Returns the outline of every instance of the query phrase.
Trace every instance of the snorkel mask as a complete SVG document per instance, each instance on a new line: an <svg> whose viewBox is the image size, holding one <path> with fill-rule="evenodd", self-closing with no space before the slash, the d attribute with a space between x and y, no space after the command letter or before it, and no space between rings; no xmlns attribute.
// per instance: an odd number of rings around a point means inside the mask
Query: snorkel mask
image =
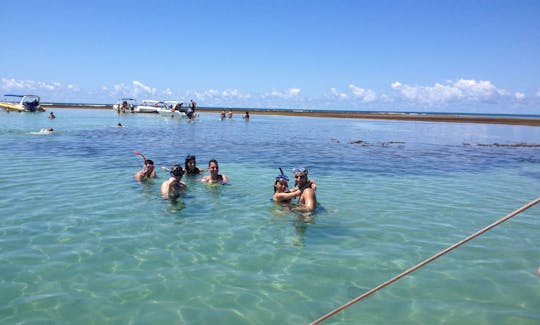
<svg viewBox="0 0 540 325"><path fill-rule="evenodd" d="M293 168L292 171L295 175L297 173L301 173L305 175L309 174L308 173L308 170L306 168L302 167L303 168Z"/></svg>
<svg viewBox="0 0 540 325"><path fill-rule="evenodd" d="M175 176L183 176L184 172L181 166L179 165L175 165L171 168L170 173L170 175L174 177Z"/></svg>
<svg viewBox="0 0 540 325"><path fill-rule="evenodd" d="M280 175L276 176L275 181L276 179L276 182L283 180L287 181L288 183L289 179L287 176L286 176L281 168L279 168L280 172Z"/></svg>

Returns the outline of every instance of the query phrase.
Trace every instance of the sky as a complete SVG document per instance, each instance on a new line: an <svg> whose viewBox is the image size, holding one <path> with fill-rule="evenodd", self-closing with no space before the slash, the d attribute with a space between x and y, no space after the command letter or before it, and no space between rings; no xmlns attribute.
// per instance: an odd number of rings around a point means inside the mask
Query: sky
<svg viewBox="0 0 540 325"><path fill-rule="evenodd" d="M201 106L211 107L411 111L528 114L540 114L540 0L439 0L366 1L360 0L309 0L147 1L118 1L0 0L0 33L3 45L0 51L0 93L39 94L43 102L112 103L123 97L133 97L140 101L145 99L195 101Z"/></svg>

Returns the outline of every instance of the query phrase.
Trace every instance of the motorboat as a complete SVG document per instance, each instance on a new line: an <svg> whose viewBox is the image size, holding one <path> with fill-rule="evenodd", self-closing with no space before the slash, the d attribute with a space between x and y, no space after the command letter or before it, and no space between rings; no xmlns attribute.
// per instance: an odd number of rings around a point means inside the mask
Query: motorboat
<svg viewBox="0 0 540 325"><path fill-rule="evenodd" d="M185 109L181 107L183 103L184 102L172 101L164 101L164 107L160 107L157 112L161 115L160 116L172 118L186 118Z"/></svg>
<svg viewBox="0 0 540 325"><path fill-rule="evenodd" d="M40 104L40 97L36 95L26 95L4 94L4 100L0 102L0 107L8 111L27 112L43 112L46 110Z"/></svg>
<svg viewBox="0 0 540 325"><path fill-rule="evenodd" d="M158 113L158 110L161 109L165 108L165 104L163 101L151 100L143 100L142 104L140 105L135 106L134 110L132 110L136 113Z"/></svg>
<svg viewBox="0 0 540 325"><path fill-rule="evenodd" d="M136 106L137 106L136 99L130 98L122 98L117 101L117 103L113 105L113 110L117 111L119 113L133 113Z"/></svg>

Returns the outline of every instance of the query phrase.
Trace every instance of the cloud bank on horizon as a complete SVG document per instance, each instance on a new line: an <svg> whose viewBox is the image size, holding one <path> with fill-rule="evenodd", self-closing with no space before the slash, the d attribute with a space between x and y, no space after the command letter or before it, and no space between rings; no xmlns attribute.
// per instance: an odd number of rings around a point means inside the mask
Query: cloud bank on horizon
<svg viewBox="0 0 540 325"><path fill-rule="evenodd" d="M306 109L315 109L366 110L373 109L431 111L461 111L498 113L494 107L504 107L504 112L517 114L524 113L539 114L540 89L532 94L516 91L511 91L499 88L490 81L468 79L450 80L432 85L414 85L396 81L390 84L387 93L381 93L352 84L340 90L333 87L319 97L305 97L301 88L293 87L281 90L274 89L260 93L252 93L236 89L181 90L168 88L160 89L136 80L128 84L121 83L102 87L96 90L85 90L73 83L65 84L58 82L49 82L8 78L1 78L0 83L0 91L4 93L34 93L40 95L45 102L98 103L108 104L116 102L119 98L132 97L141 100L146 99L169 100L196 100L200 106L216 107Z"/></svg>

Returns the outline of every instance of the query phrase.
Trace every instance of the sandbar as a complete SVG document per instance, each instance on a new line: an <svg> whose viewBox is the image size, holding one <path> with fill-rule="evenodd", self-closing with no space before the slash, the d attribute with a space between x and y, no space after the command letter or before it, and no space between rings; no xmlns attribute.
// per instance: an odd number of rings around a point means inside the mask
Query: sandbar
<svg viewBox="0 0 540 325"><path fill-rule="evenodd" d="M247 110L252 115L267 115L288 116L311 117L339 118L362 119L385 120L432 122L469 123L494 124L540 126L540 118L526 117L490 116L475 115L441 114L415 114L394 112L390 113L378 113L351 111L352 112L340 111L320 111L312 110L306 111L302 110L268 109L214 108L202 107L198 107L197 111L220 114L224 109L227 113L230 109L236 117L241 117ZM48 109L65 108L88 109L112 109L112 105L88 105L80 104L73 105L65 104L61 105L55 104L42 104Z"/></svg>

